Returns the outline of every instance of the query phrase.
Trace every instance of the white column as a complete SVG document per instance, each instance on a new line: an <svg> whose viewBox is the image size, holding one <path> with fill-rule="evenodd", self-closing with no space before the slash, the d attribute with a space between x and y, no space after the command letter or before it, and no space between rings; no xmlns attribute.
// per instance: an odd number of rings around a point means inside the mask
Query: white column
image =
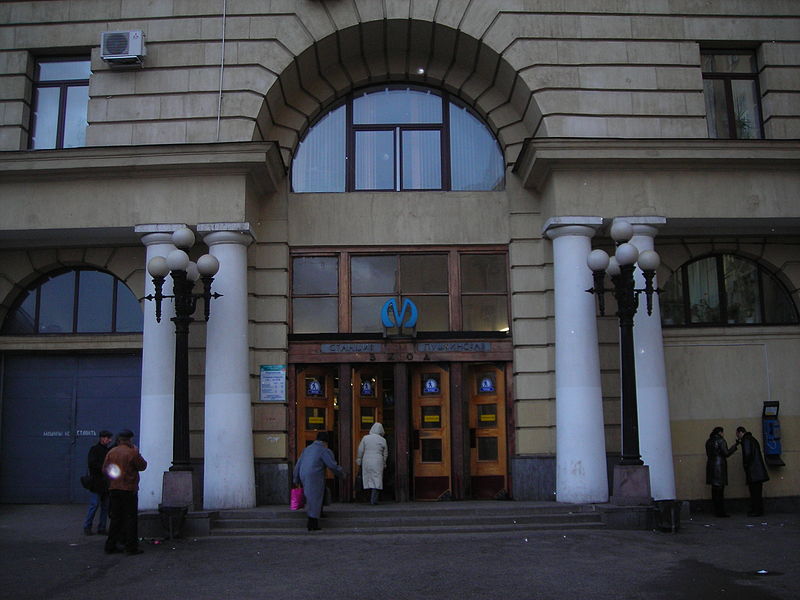
<svg viewBox="0 0 800 600"><path fill-rule="evenodd" d="M590 240L603 220L598 217L561 217L548 220L545 226L545 234L553 240L555 301L556 369L556 500L560 502L607 502L609 497L595 301L595 297L584 290L592 288L592 274L586 262L591 247Z"/></svg>
<svg viewBox="0 0 800 600"><path fill-rule="evenodd" d="M634 320L634 341L640 450L644 463L649 466L652 496L654 500L676 499L675 478L671 437L669 405L658 294L654 294L652 316L647 316L645 295L641 295L638 310ZM633 227L634 235L631 241L640 251L653 250L657 226L665 223L666 219L662 217L624 217ZM641 270L637 268L634 275L636 288L643 289L645 284ZM657 288L657 279L653 283Z"/></svg>
<svg viewBox="0 0 800 600"><path fill-rule="evenodd" d="M141 396L140 421L137 443L142 454L148 462L148 469L141 473L139 497L139 508L144 511L157 509L162 497L162 475L171 466L173 445L174 373L175 334L174 326L170 319L175 315L172 300L163 302L161 322L157 324L155 316L155 305L153 301L144 300ZM136 227L136 232L143 233L142 242L147 247L145 267L153 256L165 256L176 247L172 243L172 232L178 225L146 225ZM154 290L152 279L146 271L144 289L145 295L153 294ZM172 280L167 276L162 292L168 295L172 293Z"/></svg>
<svg viewBox="0 0 800 600"><path fill-rule="evenodd" d="M224 295L211 302L211 316L208 322L206 340L205 395L204 509L225 509L255 507L255 485L249 362L247 287L247 247L253 238L241 231L250 229L248 224L235 224L198 224L198 232L208 232L203 238L210 251L219 261L220 267L213 284L213 290Z"/></svg>

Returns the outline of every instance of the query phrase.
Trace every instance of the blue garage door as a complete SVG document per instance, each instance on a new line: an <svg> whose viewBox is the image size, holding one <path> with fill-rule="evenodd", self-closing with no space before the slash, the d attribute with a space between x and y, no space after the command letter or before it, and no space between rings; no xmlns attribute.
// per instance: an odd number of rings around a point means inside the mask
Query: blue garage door
<svg viewBox="0 0 800 600"><path fill-rule="evenodd" d="M4 361L2 393L2 431L0 441L0 503L81 503L89 501L89 493L80 486L79 477L86 472L86 459L89 448L96 443L99 430L106 429L116 432L124 428L133 429L138 435L140 402L141 360L139 355L32 355L6 356Z"/></svg>

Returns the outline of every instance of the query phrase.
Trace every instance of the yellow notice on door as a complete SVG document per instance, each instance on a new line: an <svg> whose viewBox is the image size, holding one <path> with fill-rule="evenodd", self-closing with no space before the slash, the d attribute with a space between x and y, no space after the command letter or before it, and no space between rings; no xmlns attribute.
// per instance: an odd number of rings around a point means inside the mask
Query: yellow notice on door
<svg viewBox="0 0 800 600"><path fill-rule="evenodd" d="M311 416L309 417L308 418L308 423L311 424L324 424L324 417L315 416Z"/></svg>
<svg viewBox="0 0 800 600"><path fill-rule="evenodd" d="M496 421L496 415L492 414L481 414L480 417L480 421L485 422L492 422Z"/></svg>
<svg viewBox="0 0 800 600"><path fill-rule="evenodd" d="M372 416L362 416L361 418L361 422L364 423L374 423L374 417Z"/></svg>
<svg viewBox="0 0 800 600"><path fill-rule="evenodd" d="M440 416L438 415L425 415L423 419L425 423L436 423L440 422Z"/></svg>

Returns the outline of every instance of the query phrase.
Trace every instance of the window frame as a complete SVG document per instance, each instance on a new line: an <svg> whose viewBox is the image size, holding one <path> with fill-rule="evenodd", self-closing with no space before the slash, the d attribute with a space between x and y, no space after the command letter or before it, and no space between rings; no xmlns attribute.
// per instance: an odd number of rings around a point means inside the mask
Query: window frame
<svg viewBox="0 0 800 600"><path fill-rule="evenodd" d="M673 275L681 278L682 293L681 298L683 318L683 323L677 324L664 322L662 312L662 327L686 327L690 328L703 327L739 327L778 326L797 325L800 321L800 312L794 300L785 285L772 273L756 260L733 253L713 253L696 257L684 263ZM740 322L729 322L728 294L726 290L725 279L724 260L726 256L753 264L757 275L757 296L756 300L760 321L752 323ZM691 315L691 302L689 280L689 265L711 258L715 259L716 279L716 289L719 296L719 319L714 321L692 322ZM767 309L764 296L764 279L765 275L773 278L775 282L785 294L793 309L794 315L794 321L788 322L776 322L767 320Z"/></svg>
<svg viewBox="0 0 800 600"><path fill-rule="evenodd" d="M64 140L67 117L66 113L69 88L76 88L87 87L87 97L91 74L91 56L81 54L77 55L50 57L38 57L35 63L31 112L29 128L28 150L41 150L64 149ZM34 134L37 124L37 110L39 99L39 90L47 88L57 88L59 92L59 99L56 129L56 138L54 147L34 147ZM90 74L86 79L66 79L41 81L40 77L41 65L47 63L58 63L61 62L88 62ZM88 101L87 103L87 117L88 115Z"/></svg>
<svg viewBox="0 0 800 600"><path fill-rule="evenodd" d="M764 122L762 108L757 56L753 49L743 48L738 49L732 48L721 49L711 48L701 49L701 69L703 81L710 80L722 81L725 92L725 104L728 121L728 138L715 137L710 139L729 139L733 140L746 139L765 139ZM733 96L732 80L745 81L751 81L755 83L756 109L759 121L759 136L754 138L740 138L737 134L735 104ZM707 72L703 70L703 57L707 55L751 55L756 65L755 70L749 73ZM705 119L710 119L707 113Z"/></svg>

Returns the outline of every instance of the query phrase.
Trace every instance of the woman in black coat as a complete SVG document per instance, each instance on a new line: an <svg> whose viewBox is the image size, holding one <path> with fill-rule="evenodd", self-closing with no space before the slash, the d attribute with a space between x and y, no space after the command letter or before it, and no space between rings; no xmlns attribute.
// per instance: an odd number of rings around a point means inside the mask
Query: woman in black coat
<svg viewBox="0 0 800 600"><path fill-rule="evenodd" d="M725 440L722 435L724 431L722 427L714 427L705 445L707 457L706 474L706 483L712 486L712 500L715 516L720 517L730 517L724 511L724 486L728 484L727 467L727 458L735 452L738 445L738 441L729 449Z"/></svg>
<svg viewBox="0 0 800 600"><path fill-rule="evenodd" d="M750 509L748 516L754 517L763 515L763 507L762 486L769 478L758 441L741 425L736 431L737 440L742 449L743 468L745 472L746 480L750 493Z"/></svg>

